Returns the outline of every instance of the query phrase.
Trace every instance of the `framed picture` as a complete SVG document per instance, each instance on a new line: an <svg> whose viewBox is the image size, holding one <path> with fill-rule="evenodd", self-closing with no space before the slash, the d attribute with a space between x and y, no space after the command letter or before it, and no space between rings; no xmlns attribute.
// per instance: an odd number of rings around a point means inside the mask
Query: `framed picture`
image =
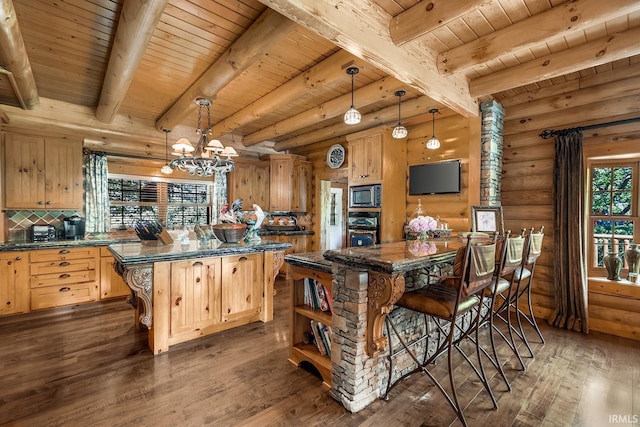
<svg viewBox="0 0 640 427"><path fill-rule="evenodd" d="M472 206L472 231L477 232L494 233L503 234L504 230L502 210L502 207Z"/></svg>

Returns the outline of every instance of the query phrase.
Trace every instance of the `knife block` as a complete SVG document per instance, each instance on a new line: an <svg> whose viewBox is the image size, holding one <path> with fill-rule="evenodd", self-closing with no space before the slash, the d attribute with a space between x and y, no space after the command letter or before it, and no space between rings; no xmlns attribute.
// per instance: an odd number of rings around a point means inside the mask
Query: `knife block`
<svg viewBox="0 0 640 427"><path fill-rule="evenodd" d="M160 233L156 235L157 238L159 242L160 242L164 245L168 245L173 243L174 241L173 239L166 229L163 229Z"/></svg>

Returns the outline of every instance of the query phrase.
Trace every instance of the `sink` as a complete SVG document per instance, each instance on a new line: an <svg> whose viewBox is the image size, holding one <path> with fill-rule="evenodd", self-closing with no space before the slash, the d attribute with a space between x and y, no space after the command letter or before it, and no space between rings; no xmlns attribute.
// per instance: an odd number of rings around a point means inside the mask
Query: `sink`
<svg viewBox="0 0 640 427"><path fill-rule="evenodd" d="M263 226L265 230L270 231L297 231L298 227L295 225L275 225L277 224L268 225L268 224Z"/></svg>

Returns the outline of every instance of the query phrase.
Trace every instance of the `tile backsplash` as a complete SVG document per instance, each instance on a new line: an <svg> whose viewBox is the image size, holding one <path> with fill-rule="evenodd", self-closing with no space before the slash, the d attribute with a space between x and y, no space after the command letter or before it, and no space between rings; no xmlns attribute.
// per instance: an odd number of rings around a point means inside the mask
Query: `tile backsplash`
<svg viewBox="0 0 640 427"><path fill-rule="evenodd" d="M52 225L58 229L62 227L63 218L75 215L82 215L82 212L73 210L68 211L46 210L41 211L22 210L6 211L8 238L8 242L25 241L29 239L29 229L32 224L45 225Z"/></svg>

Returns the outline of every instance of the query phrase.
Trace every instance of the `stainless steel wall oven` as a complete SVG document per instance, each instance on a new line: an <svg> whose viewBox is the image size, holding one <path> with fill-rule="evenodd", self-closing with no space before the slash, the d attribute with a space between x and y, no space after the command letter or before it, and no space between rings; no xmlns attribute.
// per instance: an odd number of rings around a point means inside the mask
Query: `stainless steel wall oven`
<svg viewBox="0 0 640 427"><path fill-rule="evenodd" d="M376 245L380 240L380 212L349 212L348 216L347 233L347 242L349 247L365 246Z"/></svg>

